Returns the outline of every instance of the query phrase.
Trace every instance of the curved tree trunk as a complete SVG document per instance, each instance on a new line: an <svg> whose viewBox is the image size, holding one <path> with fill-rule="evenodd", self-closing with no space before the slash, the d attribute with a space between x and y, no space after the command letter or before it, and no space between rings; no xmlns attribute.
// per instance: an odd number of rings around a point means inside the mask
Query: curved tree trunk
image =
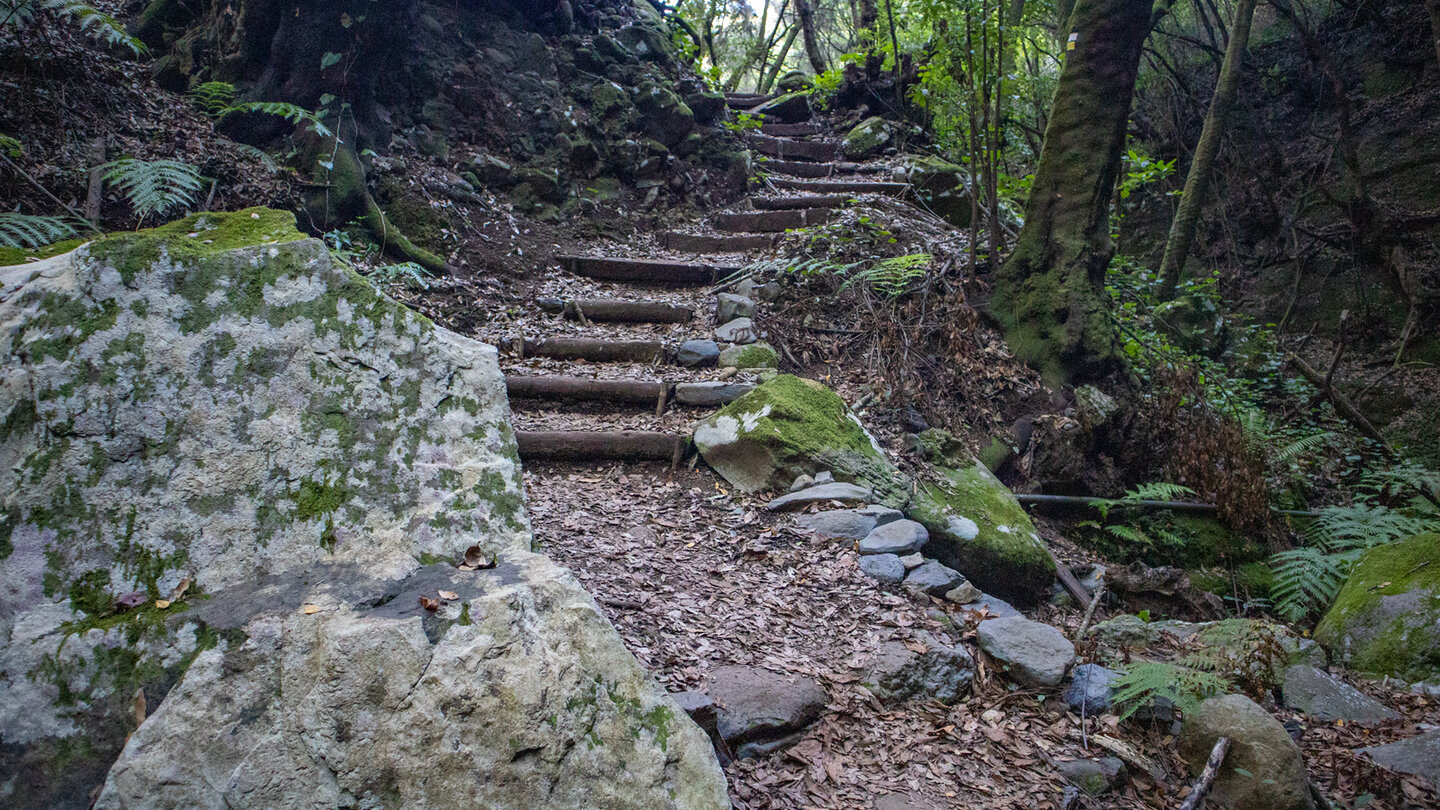
<svg viewBox="0 0 1440 810"><path fill-rule="evenodd" d="M1159 291L1160 300L1167 301L1173 298L1185 263L1189 255L1196 229L1209 189L1222 139L1229 126L1229 119L1235 104L1252 22L1257 0L1240 0L1236 7L1229 43L1213 97L1189 171L1181 200L1168 237L1160 269L1161 287Z"/></svg>
<svg viewBox="0 0 1440 810"><path fill-rule="evenodd" d="M758 88L760 93L767 94L771 92L775 83L778 78L795 40L800 32L799 26L791 26L788 32L775 61L763 78Z"/></svg>
<svg viewBox="0 0 1440 810"><path fill-rule="evenodd" d="M812 5L812 0L795 0L806 53L812 68L816 75L823 73L828 69L819 42L814 17L814 9ZM1432 0L1435 4L1440 4L1440 0Z"/></svg>
<svg viewBox="0 0 1440 810"><path fill-rule="evenodd" d="M1067 52L1022 228L1014 251L999 273L990 310L1004 327L1011 349L1053 383L1099 375L1111 369L1114 361L1113 335L1103 288L1105 274L1114 249L1109 234L1110 193L1119 171L1142 46L1152 26L1151 0L1078 0L1069 20L1076 47Z"/></svg>

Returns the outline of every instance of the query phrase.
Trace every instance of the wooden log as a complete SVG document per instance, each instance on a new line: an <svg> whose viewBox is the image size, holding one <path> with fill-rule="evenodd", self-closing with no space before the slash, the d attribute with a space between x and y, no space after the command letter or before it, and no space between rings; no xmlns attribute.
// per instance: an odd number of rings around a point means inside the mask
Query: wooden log
<svg viewBox="0 0 1440 810"><path fill-rule="evenodd" d="M784 210L802 208L837 208L844 207L850 198L842 194L821 195L815 194L808 194L791 197L755 197L751 198L752 205L759 210Z"/></svg>
<svg viewBox="0 0 1440 810"><path fill-rule="evenodd" d="M563 315L568 318L578 320L581 311L590 321L634 323L684 323L693 319L694 313L690 308L660 302L589 298L568 300L543 298L536 301L537 306L544 311Z"/></svg>
<svg viewBox="0 0 1440 810"><path fill-rule="evenodd" d="M561 256L556 258L565 269L576 274L599 280L643 284L670 285L703 285L712 284L737 271L739 267L664 260L571 256Z"/></svg>
<svg viewBox="0 0 1440 810"><path fill-rule="evenodd" d="M679 252L706 253L740 253L767 249L773 246L774 237L762 234L713 235L668 232L662 235L662 244L666 249Z"/></svg>
<svg viewBox="0 0 1440 810"><path fill-rule="evenodd" d="M659 460L673 463L678 454L682 458L690 438L686 435L655 432L636 431L593 432L589 431L517 431L516 436L521 459L579 461L639 460Z"/></svg>
<svg viewBox="0 0 1440 810"><path fill-rule="evenodd" d="M590 362L653 362L664 354L664 345L659 341L625 341L582 338L554 337L537 339L524 338L516 349L522 357L542 357L566 360L584 360Z"/></svg>
<svg viewBox="0 0 1440 810"><path fill-rule="evenodd" d="M908 184L891 182L860 180L811 180L777 177L770 181L776 188L789 190L825 194L856 194L873 193L894 196L899 196L909 188Z"/></svg>
<svg viewBox="0 0 1440 810"><path fill-rule="evenodd" d="M800 160L816 162L831 162L840 157L840 147L836 142L795 140L773 137L761 134L749 136L748 144L756 151L768 156L785 160Z"/></svg>
<svg viewBox="0 0 1440 810"><path fill-rule="evenodd" d="M825 130L820 124L811 122L793 123L794 124L776 123L762 124L761 134L776 137L801 137L818 134Z"/></svg>
<svg viewBox="0 0 1440 810"><path fill-rule="evenodd" d="M738 232L775 233L826 223L834 216L834 210L827 208L809 209L765 210L715 214L712 218L712 224L719 230Z"/></svg>
<svg viewBox="0 0 1440 810"><path fill-rule="evenodd" d="M571 400L591 400L646 404L651 405L660 397L668 394L668 383L634 380L605 380L560 376L540 376L528 377L506 376L507 391L512 398Z"/></svg>

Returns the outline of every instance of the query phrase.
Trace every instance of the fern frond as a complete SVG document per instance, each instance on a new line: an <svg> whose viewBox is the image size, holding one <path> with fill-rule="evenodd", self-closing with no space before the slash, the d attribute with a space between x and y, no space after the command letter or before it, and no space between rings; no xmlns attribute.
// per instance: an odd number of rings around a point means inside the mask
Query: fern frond
<svg viewBox="0 0 1440 810"><path fill-rule="evenodd" d="M1169 501L1176 500L1195 495L1195 491L1186 486L1165 482L1150 482L1128 491L1122 501L1139 501L1148 500Z"/></svg>
<svg viewBox="0 0 1440 810"><path fill-rule="evenodd" d="M77 231L66 218L27 215L16 213L6 212L0 214L0 246L26 249L42 247L77 236Z"/></svg>
<svg viewBox="0 0 1440 810"><path fill-rule="evenodd" d="M417 286L428 290L429 284L427 280L432 275L424 268L415 262L405 262L399 264L387 265L376 268L368 274L371 279L379 283L402 281L408 286Z"/></svg>
<svg viewBox="0 0 1440 810"><path fill-rule="evenodd" d="M1142 531L1132 527L1118 524L1116 525L1110 525L1105 527L1109 533L1123 540L1145 546L1150 546L1154 544L1151 538Z"/></svg>
<svg viewBox="0 0 1440 810"><path fill-rule="evenodd" d="M1114 704L1121 709L1121 719L1128 718L1141 708L1151 704L1158 698L1168 699L1183 713L1189 713L1204 699L1231 691L1232 684L1222 676L1213 673L1165 663L1143 661L1132 664L1128 671L1115 682Z"/></svg>
<svg viewBox="0 0 1440 810"><path fill-rule="evenodd" d="M280 168L272 156L263 150L248 144L235 144L234 148L238 152L250 156L262 164L271 175L280 173Z"/></svg>
<svg viewBox="0 0 1440 810"><path fill-rule="evenodd" d="M125 158L105 164L101 168L105 180L121 189L139 218L143 220L152 215L159 215L176 208L188 208L193 202L194 196L203 186L197 167L191 164L170 160L145 161L132 158Z"/></svg>
<svg viewBox="0 0 1440 810"><path fill-rule="evenodd" d="M856 283L865 283L878 292L892 298L897 297L907 292L916 280L924 278L928 272L933 260L930 254L920 253L885 259L850 277L841 288L841 291Z"/></svg>
<svg viewBox="0 0 1440 810"><path fill-rule="evenodd" d="M231 108L237 91L236 87L228 82L210 81L198 85L190 90L189 95L206 114L215 117L222 115Z"/></svg>
<svg viewBox="0 0 1440 810"><path fill-rule="evenodd" d="M1316 547L1304 547L1278 553L1271 558L1271 567L1274 577L1271 592L1277 614L1290 621L1298 622L1328 606L1338 592L1354 561L1353 555L1327 553Z"/></svg>
<svg viewBox="0 0 1440 810"><path fill-rule="evenodd" d="M321 137L330 137L334 134L323 123L317 114L297 105L284 102L247 102L229 107L223 112L252 113L260 113L278 116L295 124L306 123L311 132Z"/></svg>
<svg viewBox="0 0 1440 810"><path fill-rule="evenodd" d="M23 151L23 145L19 140L11 136L0 133L0 152L4 152L14 159L20 157Z"/></svg>
<svg viewBox="0 0 1440 810"><path fill-rule="evenodd" d="M146 46L136 38L131 36L120 21L89 4L78 0L41 0L38 5L57 16L73 19L80 29L92 38L110 45L119 45L127 48L137 55L146 53ZM30 15L27 15L20 24L28 24ZM36 2L22 3L18 5L36 6ZM12 23L20 18L11 16Z"/></svg>
<svg viewBox="0 0 1440 810"><path fill-rule="evenodd" d="M1330 431L1323 431L1296 440L1282 449L1274 455L1274 462L1279 463L1288 463L1321 447L1326 443L1335 438L1336 434Z"/></svg>

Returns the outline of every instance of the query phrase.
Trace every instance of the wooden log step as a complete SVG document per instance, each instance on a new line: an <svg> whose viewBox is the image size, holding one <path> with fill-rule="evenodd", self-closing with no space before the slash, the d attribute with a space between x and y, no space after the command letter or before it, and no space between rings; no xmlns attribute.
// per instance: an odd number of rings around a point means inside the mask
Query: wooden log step
<svg viewBox="0 0 1440 810"><path fill-rule="evenodd" d="M909 188L908 184L891 182L854 180L841 180L837 181L805 180L776 177L769 181L777 188L804 192L826 194L855 194L874 193L895 196L902 195Z"/></svg>
<svg viewBox="0 0 1440 810"><path fill-rule="evenodd" d="M749 110L759 105L767 102L773 100L773 96L761 94L726 94L726 103L729 108L737 110Z"/></svg>
<svg viewBox="0 0 1440 810"><path fill-rule="evenodd" d="M860 173L866 170L862 165L854 163L835 162L823 163L770 159L761 164L761 168L770 173L802 178L825 178L839 175Z"/></svg>
<svg viewBox="0 0 1440 810"><path fill-rule="evenodd" d="M717 214L712 216L711 222L716 229L734 232L767 233L783 232L788 230L821 224L829 221L835 213L833 209L825 208L808 209L768 210Z"/></svg>
<svg viewBox="0 0 1440 810"><path fill-rule="evenodd" d="M751 201L754 207L761 210L782 210L804 208L839 208L844 206L851 197L842 194L826 195L818 195L812 194L790 197L752 197Z"/></svg>
<svg viewBox="0 0 1440 810"><path fill-rule="evenodd" d="M695 314L691 308L659 302L591 298L566 300L537 298L537 306L547 312L561 314L568 319L579 320L582 313L587 320L606 322L641 323L684 323L690 321Z"/></svg>
<svg viewBox="0 0 1440 810"><path fill-rule="evenodd" d="M662 235L662 244L666 249L679 252L706 253L739 253L768 249L774 245L774 237L766 234L743 233L730 235L711 235L668 232Z"/></svg>
<svg viewBox="0 0 1440 810"><path fill-rule="evenodd" d="M513 398L560 400L587 400L643 404L654 407L662 396L669 397L670 387L668 383L638 380L599 380L586 378L559 376L510 376L505 377L508 394Z"/></svg>
<svg viewBox="0 0 1440 810"><path fill-rule="evenodd" d="M817 162L828 162L836 160L840 155L840 145L834 142L793 140L762 135L750 135L749 145L762 154L775 158L787 160L799 160Z"/></svg>
<svg viewBox="0 0 1440 810"><path fill-rule="evenodd" d="M585 461L635 460L662 460L677 464L685 456L690 440L689 435L640 431L591 432L587 431L516 431L516 438L521 459L538 460Z"/></svg>
<svg viewBox="0 0 1440 810"><path fill-rule="evenodd" d="M812 121L792 124L778 123L763 124L760 130L761 134L776 137L804 137L822 133L825 127Z"/></svg>
<svg viewBox="0 0 1440 810"><path fill-rule="evenodd" d="M583 360L589 362L634 362L651 363L664 358L665 350L661 341L627 341L561 337L539 338L516 338L512 344L513 349L523 357L541 357L565 360Z"/></svg>
<svg viewBox="0 0 1440 810"><path fill-rule="evenodd" d="M570 272L598 280L663 285L705 285L712 284L738 271L740 267L661 260L570 256L561 256L556 259Z"/></svg>

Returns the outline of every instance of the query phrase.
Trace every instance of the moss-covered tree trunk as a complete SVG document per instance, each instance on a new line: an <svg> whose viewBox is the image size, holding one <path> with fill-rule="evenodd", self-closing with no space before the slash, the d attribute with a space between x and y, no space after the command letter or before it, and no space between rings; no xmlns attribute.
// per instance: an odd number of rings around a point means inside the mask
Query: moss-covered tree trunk
<svg viewBox="0 0 1440 810"><path fill-rule="evenodd" d="M1257 0L1240 0L1236 7L1228 46L1212 100L1185 184L1183 194L1169 234L1161 265L1160 300L1168 300L1174 296L1184 265L1189 254L1204 203L1208 195L1215 162L1237 98L1240 78Z"/></svg>
<svg viewBox="0 0 1440 810"><path fill-rule="evenodd" d="M1103 286L1106 269L1113 254L1108 222L1111 193L1119 170L1142 47L1153 22L1151 0L1078 0L1069 20L1075 48L1068 51L1057 89L1022 229L1013 252L999 273L990 309L1003 326L1013 352L1055 382L1091 377L1108 372L1114 359L1112 332Z"/></svg>
<svg viewBox="0 0 1440 810"><path fill-rule="evenodd" d="M796 9L803 35L803 41L808 59L815 74L819 75L827 70L827 64L819 43L814 16L814 9L810 0L796 0ZM1440 3L1440 0L1434 0L1435 3Z"/></svg>

